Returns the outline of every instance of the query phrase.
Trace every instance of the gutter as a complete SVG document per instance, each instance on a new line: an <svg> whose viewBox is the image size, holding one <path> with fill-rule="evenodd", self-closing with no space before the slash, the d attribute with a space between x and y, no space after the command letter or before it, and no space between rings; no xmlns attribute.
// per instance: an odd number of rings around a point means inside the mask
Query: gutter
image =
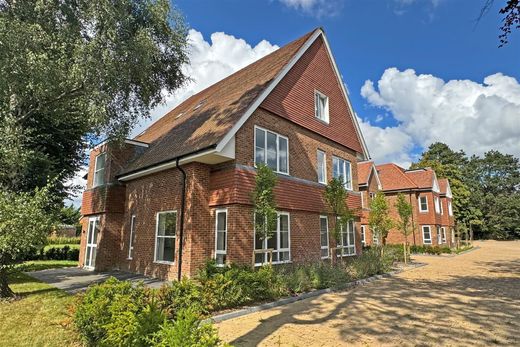
<svg viewBox="0 0 520 347"><path fill-rule="evenodd" d="M182 277L182 262L183 248L184 226L185 205L186 195L186 177L187 177L186 173L179 163L181 157L177 157L176 162L176 168L181 172L182 176L181 202L180 225L180 234L179 232L180 237L179 246L178 267L177 276L179 282Z"/></svg>

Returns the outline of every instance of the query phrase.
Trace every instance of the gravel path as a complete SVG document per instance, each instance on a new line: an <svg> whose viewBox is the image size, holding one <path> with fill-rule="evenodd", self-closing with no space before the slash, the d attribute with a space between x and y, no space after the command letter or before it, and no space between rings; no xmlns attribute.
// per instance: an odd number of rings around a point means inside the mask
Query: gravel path
<svg viewBox="0 0 520 347"><path fill-rule="evenodd" d="M328 294L269 310L226 321L217 325L221 338L237 346L382 346L471 346L482 346L497 345L520 346L520 241L506 242L485 241L474 243L481 248L455 257L415 256L415 260L427 263L427 266L407 271L396 276L378 281L343 292Z"/></svg>

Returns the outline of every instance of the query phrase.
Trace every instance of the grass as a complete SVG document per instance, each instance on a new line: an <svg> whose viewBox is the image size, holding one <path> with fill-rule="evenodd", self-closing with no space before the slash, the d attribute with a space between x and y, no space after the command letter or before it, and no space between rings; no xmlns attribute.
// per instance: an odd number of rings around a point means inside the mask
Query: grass
<svg viewBox="0 0 520 347"><path fill-rule="evenodd" d="M0 301L0 344L7 346L72 346L79 345L79 337L72 327L68 314L68 307L74 302L74 297L58 289L37 280L20 271L30 271L61 267L78 266L76 261L30 261L20 265L16 271L10 275L9 281L11 289L19 296L19 300L9 301Z"/></svg>

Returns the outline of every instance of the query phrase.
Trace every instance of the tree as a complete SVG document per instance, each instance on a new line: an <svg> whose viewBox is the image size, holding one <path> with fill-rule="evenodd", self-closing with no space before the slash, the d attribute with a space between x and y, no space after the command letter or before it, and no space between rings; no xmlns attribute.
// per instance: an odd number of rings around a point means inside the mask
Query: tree
<svg viewBox="0 0 520 347"><path fill-rule="evenodd" d="M271 238L274 232L277 228L277 209L275 199L274 190L277 180L276 174L265 164L259 164L257 168L257 174L255 178L255 187L252 196L252 200L254 207L255 233L259 235L262 240Z"/></svg>
<svg viewBox="0 0 520 347"><path fill-rule="evenodd" d="M70 179L82 163L85 142L103 136L124 137L138 120L149 115L150 110L162 102L165 94L179 88L187 79L181 68L187 61L187 30L182 17L166 0L122 1L81 0L75 1L28 1L0 1L0 135L7 148L0 150L0 185L12 191L31 192L37 187L43 187L49 178L59 177L61 182ZM54 189L63 196L67 188L58 183Z"/></svg>
<svg viewBox="0 0 520 347"><path fill-rule="evenodd" d="M347 192L344 183L337 178L333 178L328 184L325 189L324 196L325 200L327 203L334 218L334 227L330 231L337 244L340 240L341 234L341 228L346 226L346 224L354 218L354 212L347 206Z"/></svg>
<svg viewBox="0 0 520 347"><path fill-rule="evenodd" d="M512 32L513 28L520 29L520 0L507 0L505 6L498 11L500 15L505 15L502 21L502 26L500 27L501 33L499 36L500 43L499 47L502 47L509 42L508 37ZM488 13L493 6L495 0L486 0L483 7L482 7L478 18L477 19L477 23L481 20L484 15Z"/></svg>
<svg viewBox="0 0 520 347"><path fill-rule="evenodd" d="M393 222L389 215L389 208L388 203L385 196L383 192L379 191L371 201L370 204L369 221L369 225L372 232L376 234L378 238L381 242L382 246L386 245L386 239L390 230L393 226ZM383 253L383 247L381 247L381 256Z"/></svg>
<svg viewBox="0 0 520 347"><path fill-rule="evenodd" d="M37 189L34 193L15 193L0 189L0 298L12 297L14 295L8 284L8 275L16 263L23 260L26 255L44 245L47 236L54 224L55 219L48 207L52 199L51 186L47 186L41 189Z"/></svg>
<svg viewBox="0 0 520 347"><path fill-rule="evenodd" d="M402 193L398 193L397 200L395 206L397 210L399 216L399 220L397 221L396 225L404 237L403 247L404 257L404 261L407 265L407 255L408 241L408 237L413 230L413 226L411 217L413 212L411 203L407 202L405 197Z"/></svg>

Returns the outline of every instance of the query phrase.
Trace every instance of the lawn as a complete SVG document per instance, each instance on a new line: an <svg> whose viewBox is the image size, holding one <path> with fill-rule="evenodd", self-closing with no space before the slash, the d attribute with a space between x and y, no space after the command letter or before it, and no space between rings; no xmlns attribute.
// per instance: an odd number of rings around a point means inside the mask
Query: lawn
<svg viewBox="0 0 520 347"><path fill-rule="evenodd" d="M78 336L72 328L68 314L68 309L75 297L68 294L47 284L41 282L20 271L26 271L41 270L51 268L77 266L77 261L31 261L23 264L18 271L10 276L10 282L12 290L22 298L15 301L0 302L0 344L4 346L63 346L80 345Z"/></svg>

